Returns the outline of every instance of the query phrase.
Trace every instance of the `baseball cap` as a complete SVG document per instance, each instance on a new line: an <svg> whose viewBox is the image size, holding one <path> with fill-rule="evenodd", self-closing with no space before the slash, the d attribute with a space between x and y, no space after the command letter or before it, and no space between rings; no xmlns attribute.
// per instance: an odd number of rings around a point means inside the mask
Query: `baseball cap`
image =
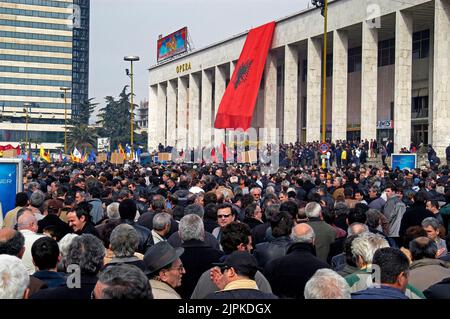
<svg viewBox="0 0 450 319"><path fill-rule="evenodd" d="M233 268L237 274L253 279L255 278L255 275L258 269L256 258L247 251L235 251L225 258L224 263L213 263L214 266L218 266L222 269L226 269Z"/></svg>

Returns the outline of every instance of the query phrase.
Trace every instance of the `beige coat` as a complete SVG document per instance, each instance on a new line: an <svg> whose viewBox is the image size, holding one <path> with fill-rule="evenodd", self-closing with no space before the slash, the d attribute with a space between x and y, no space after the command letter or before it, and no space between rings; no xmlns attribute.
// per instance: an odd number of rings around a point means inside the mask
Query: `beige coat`
<svg viewBox="0 0 450 319"><path fill-rule="evenodd" d="M170 286L167 284L163 282L151 279L150 282L151 287L154 300L155 299L181 299L180 295Z"/></svg>
<svg viewBox="0 0 450 319"><path fill-rule="evenodd" d="M447 266L445 262L438 259L433 259L425 258L420 260L414 261L410 266L409 283L418 289L424 291L432 285L441 281L445 278L450 277L450 270Z"/></svg>

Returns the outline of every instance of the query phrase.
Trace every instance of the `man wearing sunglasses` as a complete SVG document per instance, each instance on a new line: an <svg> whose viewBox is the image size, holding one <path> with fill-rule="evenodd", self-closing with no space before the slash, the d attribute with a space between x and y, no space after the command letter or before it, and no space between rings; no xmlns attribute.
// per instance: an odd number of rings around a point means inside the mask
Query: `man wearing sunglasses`
<svg viewBox="0 0 450 319"><path fill-rule="evenodd" d="M227 203L226 203L219 205L217 208L217 222L219 226L214 229L212 233L217 239L220 242L222 232L225 227L230 224L235 220L235 215L231 205Z"/></svg>

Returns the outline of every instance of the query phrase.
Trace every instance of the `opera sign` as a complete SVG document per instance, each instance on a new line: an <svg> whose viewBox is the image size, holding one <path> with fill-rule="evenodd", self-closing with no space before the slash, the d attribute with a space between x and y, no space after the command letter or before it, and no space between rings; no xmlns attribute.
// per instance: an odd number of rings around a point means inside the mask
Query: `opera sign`
<svg viewBox="0 0 450 319"><path fill-rule="evenodd" d="M191 68L191 62L187 62L177 66L176 68L176 72L179 73L185 72L191 70L192 66Z"/></svg>

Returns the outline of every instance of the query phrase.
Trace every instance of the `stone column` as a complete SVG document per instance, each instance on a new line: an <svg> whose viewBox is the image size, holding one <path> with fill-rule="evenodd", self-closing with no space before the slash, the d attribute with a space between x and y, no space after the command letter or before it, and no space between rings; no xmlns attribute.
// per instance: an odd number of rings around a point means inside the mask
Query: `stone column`
<svg viewBox="0 0 450 319"><path fill-rule="evenodd" d="M211 72L207 70L202 70L202 78L201 109L201 146L210 146L212 141L213 126L212 125L212 85Z"/></svg>
<svg viewBox="0 0 450 319"><path fill-rule="evenodd" d="M188 144L190 148L194 147L195 148L200 145L199 134L199 115L200 105L199 101L200 87L200 81L196 75L190 73L189 78L189 131Z"/></svg>
<svg viewBox="0 0 450 319"><path fill-rule="evenodd" d="M449 33L450 27L450 2L447 0L435 0L434 43L433 101L433 146L441 160L442 165L446 161L445 150L450 145L450 56L450 37Z"/></svg>
<svg viewBox="0 0 450 319"><path fill-rule="evenodd" d="M226 86L226 76L224 72L223 67L217 66L215 68L215 93L214 91L215 98L214 115L213 124L216 118L220 103L225 92ZM214 129L214 145L219 146L223 143L225 143L225 129Z"/></svg>
<svg viewBox="0 0 450 319"><path fill-rule="evenodd" d="M167 82L163 83L159 83L158 86L157 101L158 99L157 106L157 118L156 139L157 143L161 143L166 146L166 118L167 96Z"/></svg>
<svg viewBox="0 0 450 319"><path fill-rule="evenodd" d="M277 79L277 73L276 58L275 53L269 52L267 58L265 69L265 73L264 96L264 125L265 135L262 140L266 143L276 143L277 137L275 134L276 124L276 115Z"/></svg>
<svg viewBox="0 0 450 319"><path fill-rule="evenodd" d="M283 117L284 123L284 143L294 143L298 140L297 127L297 113L298 99L297 95L298 85L298 50L297 46L285 45L285 70L284 93L284 113Z"/></svg>
<svg viewBox="0 0 450 319"><path fill-rule="evenodd" d="M333 32L333 64L332 87L332 141L338 140L346 140L347 132L347 95L348 73L348 36L346 32L337 30Z"/></svg>
<svg viewBox="0 0 450 319"><path fill-rule="evenodd" d="M376 126L377 120L377 104L378 60L378 30L366 21L362 21L362 59L361 82L361 140L366 139L368 140L377 138L377 130Z"/></svg>
<svg viewBox="0 0 450 319"><path fill-rule="evenodd" d="M321 141L321 133L320 129L321 125L321 97L322 87L321 78L322 69L321 64L322 50L321 39L308 38L307 59L307 93L306 126L306 142Z"/></svg>
<svg viewBox="0 0 450 319"><path fill-rule="evenodd" d="M411 125L412 71L412 44L413 22L412 17L405 12L397 11L396 16L395 56L395 81L394 104L394 152L399 152L402 147L409 147L411 140Z"/></svg>
<svg viewBox="0 0 450 319"><path fill-rule="evenodd" d="M187 102L188 104L187 97L188 93L187 84L187 79L181 78L181 76L178 80L178 110L177 122L178 120L177 127L177 149L187 149L187 123L188 125L187 116Z"/></svg>
<svg viewBox="0 0 450 319"><path fill-rule="evenodd" d="M154 85L149 87L149 95L148 118L148 150L149 152L157 148L158 145L156 133L157 135L158 123L157 125L158 103L157 96L158 86Z"/></svg>
<svg viewBox="0 0 450 319"><path fill-rule="evenodd" d="M175 146L176 140L176 120L177 112L176 114L177 104L177 81L168 81L167 88L167 134L166 132L167 145L171 146Z"/></svg>

